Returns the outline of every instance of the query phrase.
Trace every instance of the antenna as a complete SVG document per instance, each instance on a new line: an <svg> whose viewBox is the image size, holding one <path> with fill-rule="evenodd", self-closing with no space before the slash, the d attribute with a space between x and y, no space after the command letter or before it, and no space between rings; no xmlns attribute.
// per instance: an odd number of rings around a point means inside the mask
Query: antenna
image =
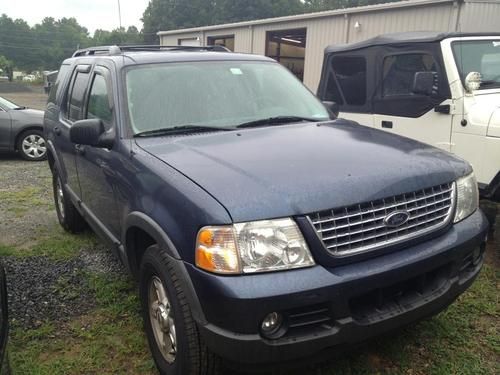
<svg viewBox="0 0 500 375"><path fill-rule="evenodd" d="M117 0L118 4L118 9L119 23L120 31L122 27L121 12L120 0Z"/></svg>

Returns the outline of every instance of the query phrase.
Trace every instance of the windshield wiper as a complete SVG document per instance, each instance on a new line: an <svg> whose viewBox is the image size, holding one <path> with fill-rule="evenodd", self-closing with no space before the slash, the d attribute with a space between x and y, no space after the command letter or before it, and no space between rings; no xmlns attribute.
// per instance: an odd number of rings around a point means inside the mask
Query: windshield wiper
<svg viewBox="0 0 500 375"><path fill-rule="evenodd" d="M184 125L180 126L156 129L141 132L134 135L134 137L149 137L165 135L181 134L190 133L202 132L223 131L229 131L235 129L228 127L217 127L197 125Z"/></svg>
<svg viewBox="0 0 500 375"><path fill-rule="evenodd" d="M266 118L247 122L237 125L236 128L247 128L263 126L269 125L286 124L296 122L319 122L324 120L316 118L312 118L296 116L276 116L274 117Z"/></svg>

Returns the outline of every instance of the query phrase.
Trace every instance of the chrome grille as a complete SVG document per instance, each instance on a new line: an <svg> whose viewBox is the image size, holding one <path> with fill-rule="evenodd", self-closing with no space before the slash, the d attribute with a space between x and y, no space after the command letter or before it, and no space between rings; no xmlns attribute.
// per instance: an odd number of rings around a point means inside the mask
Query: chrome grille
<svg viewBox="0 0 500 375"><path fill-rule="evenodd" d="M309 219L327 250L334 255L341 256L351 255L402 242L434 231L448 224L454 211L455 201L455 183L451 182L425 189L377 200L341 208L323 211L308 215ZM398 211L407 212L408 220L403 224L396 227L389 227L384 220L393 213Z"/></svg>

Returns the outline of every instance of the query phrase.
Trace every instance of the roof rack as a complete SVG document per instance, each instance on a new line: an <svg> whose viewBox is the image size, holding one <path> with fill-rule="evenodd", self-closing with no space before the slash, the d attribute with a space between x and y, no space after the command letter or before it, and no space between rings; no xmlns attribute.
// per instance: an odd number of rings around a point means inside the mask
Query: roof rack
<svg viewBox="0 0 500 375"><path fill-rule="evenodd" d="M128 51L147 51L149 52L156 51L160 52L165 51L202 51L225 52L231 52L229 49L221 45L205 46L176 46L154 45L126 45L122 46L115 45L111 46L102 46L92 47L78 50L71 56L73 57L99 55L118 55Z"/></svg>

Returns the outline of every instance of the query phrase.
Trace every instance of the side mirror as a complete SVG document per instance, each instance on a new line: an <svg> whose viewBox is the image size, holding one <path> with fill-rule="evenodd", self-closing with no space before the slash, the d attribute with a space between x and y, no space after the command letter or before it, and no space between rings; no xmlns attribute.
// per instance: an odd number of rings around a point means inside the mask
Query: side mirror
<svg viewBox="0 0 500 375"><path fill-rule="evenodd" d="M336 102L328 101L322 101L323 104L330 114L330 116L333 120L334 119L338 118L339 114L339 110L340 110L339 106Z"/></svg>
<svg viewBox="0 0 500 375"><path fill-rule="evenodd" d="M87 119L85 120L80 120L75 122L70 129L69 133L70 141L76 144L85 145L102 148L111 148L113 145L113 136L106 134L103 122L99 119Z"/></svg>
<svg viewBox="0 0 500 375"><path fill-rule="evenodd" d="M438 92L438 73L430 71L424 72L416 72L414 78L412 90L413 94L418 94L428 96L436 95Z"/></svg>

